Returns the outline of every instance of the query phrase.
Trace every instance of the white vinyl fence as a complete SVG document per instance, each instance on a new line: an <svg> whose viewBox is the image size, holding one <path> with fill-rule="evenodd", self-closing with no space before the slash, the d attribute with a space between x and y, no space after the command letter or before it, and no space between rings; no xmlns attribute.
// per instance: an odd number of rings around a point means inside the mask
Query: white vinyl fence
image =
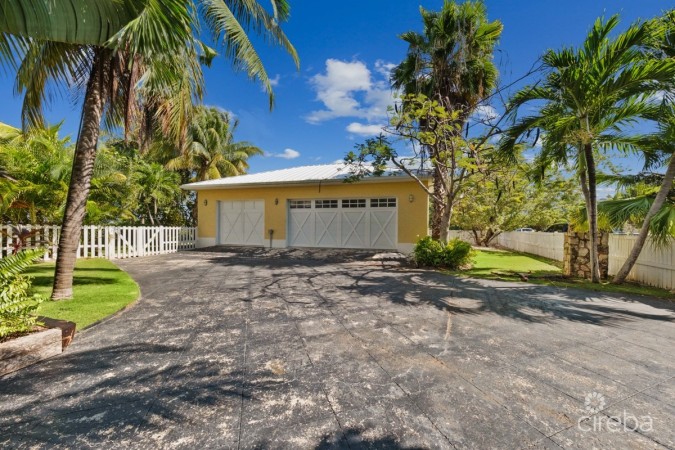
<svg viewBox="0 0 675 450"><path fill-rule="evenodd" d="M109 259L118 259L172 253L183 250L194 249L196 244L196 228L187 227L105 226L84 226L81 233L77 257L82 258L97 257ZM5 225L0 225L0 259L12 253L17 240L15 233L16 227L20 227L28 236L25 240L23 249L38 248L46 248L45 260L55 259L57 254L58 242L60 227L55 225L23 225L19 226Z"/></svg>
<svg viewBox="0 0 675 450"><path fill-rule="evenodd" d="M644 284L674 290L675 286L675 242L664 248L653 247L649 239L644 246L636 263L630 273L628 279ZM632 248L637 236L623 235L613 235L609 236L609 275L615 275L624 263Z"/></svg>
<svg viewBox="0 0 675 450"><path fill-rule="evenodd" d="M542 256L546 258L558 261L563 261L564 257L564 233L530 232L506 232L499 235L494 242L500 246L517 251Z"/></svg>
<svg viewBox="0 0 675 450"><path fill-rule="evenodd" d="M499 235L493 240L491 244L500 246L520 252L533 254L559 261L563 261L564 233L528 232L504 232ZM469 231L460 231L452 230L448 233L450 238L457 238L475 245L473 233Z"/></svg>
<svg viewBox="0 0 675 450"><path fill-rule="evenodd" d="M649 239L643 248L637 261L627 279L644 284L671 290L675 289L675 241L664 248L653 247ZM521 252L533 254L559 261L563 261L564 245L564 233L528 232L505 232L498 236L493 243L502 247ZM609 275L615 275L625 261L630 252L637 237L629 235L620 235L610 234L609 241ZM450 238L457 237L473 244L473 234L468 231L450 231Z"/></svg>

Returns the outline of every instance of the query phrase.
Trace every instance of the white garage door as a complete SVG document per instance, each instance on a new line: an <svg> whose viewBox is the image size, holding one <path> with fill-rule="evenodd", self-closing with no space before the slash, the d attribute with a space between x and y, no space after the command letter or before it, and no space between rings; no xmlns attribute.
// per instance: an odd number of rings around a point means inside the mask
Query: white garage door
<svg viewBox="0 0 675 450"><path fill-rule="evenodd" d="M360 248L383 249L395 249L397 240L397 206L395 198L387 198L365 199L352 199L298 200L289 200L289 245L299 247Z"/></svg>
<svg viewBox="0 0 675 450"><path fill-rule="evenodd" d="M264 200L249 200L245 201L219 201L219 244L242 245L264 245Z"/></svg>

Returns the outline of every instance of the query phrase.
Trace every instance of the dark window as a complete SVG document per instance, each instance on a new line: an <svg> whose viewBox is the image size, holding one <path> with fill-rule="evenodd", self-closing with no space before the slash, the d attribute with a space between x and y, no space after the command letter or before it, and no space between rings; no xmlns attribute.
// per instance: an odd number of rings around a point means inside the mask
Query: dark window
<svg viewBox="0 0 675 450"><path fill-rule="evenodd" d="M311 209L311 200L290 200L289 205L290 209Z"/></svg>
<svg viewBox="0 0 675 450"><path fill-rule="evenodd" d="M342 208L365 208L366 206L366 199L346 199L342 200Z"/></svg>
<svg viewBox="0 0 675 450"><path fill-rule="evenodd" d="M396 198L380 198L376 199L371 199L370 203L371 207L376 208L387 208L396 207Z"/></svg>
<svg viewBox="0 0 675 450"><path fill-rule="evenodd" d="M338 200L316 200L315 203L315 208L320 209L329 209L338 208Z"/></svg>

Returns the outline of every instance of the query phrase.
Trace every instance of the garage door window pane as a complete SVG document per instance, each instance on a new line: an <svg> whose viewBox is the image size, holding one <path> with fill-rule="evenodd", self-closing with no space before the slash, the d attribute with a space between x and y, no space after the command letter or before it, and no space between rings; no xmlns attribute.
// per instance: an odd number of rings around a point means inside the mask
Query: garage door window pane
<svg viewBox="0 0 675 450"><path fill-rule="evenodd" d="M319 209L327 209L338 208L338 200L316 200L315 203L315 207Z"/></svg>
<svg viewBox="0 0 675 450"><path fill-rule="evenodd" d="M345 208L365 208L366 206L366 199L345 199L343 200L342 201L342 207Z"/></svg>
<svg viewBox="0 0 675 450"><path fill-rule="evenodd" d="M311 209L311 200L290 200L290 205L289 205L291 209Z"/></svg>
<svg viewBox="0 0 675 450"><path fill-rule="evenodd" d="M396 207L396 198L380 198L378 199L371 199L371 207L384 208L389 208Z"/></svg>

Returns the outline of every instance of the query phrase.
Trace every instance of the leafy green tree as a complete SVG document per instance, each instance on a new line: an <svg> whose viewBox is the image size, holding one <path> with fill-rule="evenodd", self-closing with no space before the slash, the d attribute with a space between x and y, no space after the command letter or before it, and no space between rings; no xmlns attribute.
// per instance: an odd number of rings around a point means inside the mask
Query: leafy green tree
<svg viewBox="0 0 675 450"><path fill-rule="evenodd" d="M528 165L522 161L516 165L487 164L485 169L467 182L464 192L456 207L451 227L471 231L476 245L489 246L502 232L524 227L530 227L544 231L553 224L568 223L570 215L577 209L582 200L573 180L566 179L560 174L547 175L543 180L531 181Z"/></svg>
<svg viewBox="0 0 675 450"><path fill-rule="evenodd" d="M195 19L199 15L236 68L245 70L250 78L260 80L268 91L272 102L271 85L259 57L246 34L251 31L286 49L298 63L294 49L281 30L280 23L288 18L289 10L285 0L273 0L274 13L270 14L255 1L237 1L232 3L233 8L219 0L200 0L196 9L191 2L168 0L139 3L124 0L117 11L107 11L97 20L69 22L75 27L75 33L63 32L63 24L54 23L53 17L74 17L63 10L70 8L76 11L101 8L90 0L86 5L70 0L52 12L51 2L36 0L12 0L4 11L0 25L0 62L14 66L18 60L17 84L20 91L24 91L24 123L40 123L42 105L46 96L48 79L84 88L82 118L63 221L52 298L72 298L72 277L81 226L84 218L98 142L100 125L107 110L109 123L131 123L130 116L136 111L152 110L159 114L175 138L179 139L189 116L193 98L200 95L202 82L199 62L211 59L215 52L200 41ZM121 26L117 32L103 39L111 12L111 20ZM85 32L90 40L94 35L99 30L99 42L80 39ZM26 6L36 11L34 15L18 14ZM145 101L138 107L134 106L137 91ZM144 82L139 90L141 74Z"/></svg>
<svg viewBox="0 0 675 450"><path fill-rule="evenodd" d="M598 260L597 170L596 165L598 155L611 150L634 152L648 144L643 136L634 133L634 121L654 116L655 106L646 98L659 90L659 84L675 78L675 61L647 57L640 48L649 38L649 27L638 22L612 39L610 34L620 22L617 15L606 21L597 20L582 45L578 49L566 48L559 51L550 50L542 57L546 76L541 82L523 89L512 97L510 108L518 108L535 102L536 114L519 118L504 134L500 147L505 154L515 154L518 150L517 142L533 130L541 130L543 134L535 133L543 144L536 160L541 171L567 165L575 168L583 193L590 225L592 281L598 283L600 275Z"/></svg>
<svg viewBox="0 0 675 450"><path fill-rule="evenodd" d="M462 152L458 151L457 138L462 135L468 120L478 106L496 87L498 71L493 62L494 49L504 26L498 21L488 22L485 4L481 1L467 1L460 3L446 0L440 11L429 11L420 7L423 25L423 33L407 32L400 36L409 46L407 56L392 72L392 86L400 90L411 99L417 94L421 94L434 101L452 116L453 124L446 129L447 135L426 146L425 150L432 165L434 192L438 193L433 198L433 212L431 221L432 237L447 240L447 226L452 213L452 202L446 201L452 197L456 197L466 174L457 168L462 165ZM418 124L422 131L435 125L421 120ZM416 108L415 104L406 103L405 96L401 108Z"/></svg>

